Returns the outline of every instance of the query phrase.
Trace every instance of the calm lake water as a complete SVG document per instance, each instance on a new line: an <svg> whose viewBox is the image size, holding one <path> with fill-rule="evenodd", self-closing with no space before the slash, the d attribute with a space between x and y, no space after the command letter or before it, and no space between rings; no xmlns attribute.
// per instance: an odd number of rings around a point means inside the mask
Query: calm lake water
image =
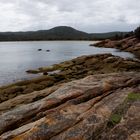
<svg viewBox="0 0 140 140"><path fill-rule="evenodd" d="M26 74L25 70L37 68L39 67L51 65L57 63L77 57L83 55L94 54L111 53L114 55L120 56L125 58L127 57L131 57L129 58L135 57L131 54L126 52L119 52L119 51L115 49L105 48L99 48L91 47L88 45L94 42L92 41L43 41L35 42L37 41L33 41L29 42L0 42L0 85L17 81L33 77L34 76L30 74ZM42 49L42 51L38 51L38 49ZM50 52L46 52L46 50L50 50Z"/></svg>

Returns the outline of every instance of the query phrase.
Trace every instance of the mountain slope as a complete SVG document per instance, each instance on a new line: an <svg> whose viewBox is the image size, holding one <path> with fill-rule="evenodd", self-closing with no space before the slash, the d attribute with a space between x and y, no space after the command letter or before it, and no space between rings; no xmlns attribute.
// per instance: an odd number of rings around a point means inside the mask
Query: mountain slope
<svg viewBox="0 0 140 140"><path fill-rule="evenodd" d="M0 32L0 41L22 41L39 40L93 40L109 38L113 38L117 35L119 36L123 34L123 35L127 33L120 32L106 33L98 33L90 34L85 32L79 31L71 27L65 26L59 26L48 30L31 31L23 32Z"/></svg>

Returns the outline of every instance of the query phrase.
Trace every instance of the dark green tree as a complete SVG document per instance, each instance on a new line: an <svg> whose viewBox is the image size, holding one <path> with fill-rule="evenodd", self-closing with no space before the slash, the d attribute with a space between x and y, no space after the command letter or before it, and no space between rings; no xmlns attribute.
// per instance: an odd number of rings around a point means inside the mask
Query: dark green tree
<svg viewBox="0 0 140 140"><path fill-rule="evenodd" d="M140 25L134 32L135 36L140 39Z"/></svg>

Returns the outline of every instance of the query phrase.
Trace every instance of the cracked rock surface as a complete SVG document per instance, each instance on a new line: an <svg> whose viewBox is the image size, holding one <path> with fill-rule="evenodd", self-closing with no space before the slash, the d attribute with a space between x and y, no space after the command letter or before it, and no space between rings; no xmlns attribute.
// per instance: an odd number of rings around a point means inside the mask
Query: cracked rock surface
<svg viewBox="0 0 140 140"><path fill-rule="evenodd" d="M62 83L46 88L42 90L30 92L25 94L19 95L2 102L0 105L0 140L94 140L98 140L102 139L107 140L138 140L140 137L139 133L140 131L140 72L118 72L117 73L103 74L91 75L84 78L78 80L74 80L70 82Z"/></svg>

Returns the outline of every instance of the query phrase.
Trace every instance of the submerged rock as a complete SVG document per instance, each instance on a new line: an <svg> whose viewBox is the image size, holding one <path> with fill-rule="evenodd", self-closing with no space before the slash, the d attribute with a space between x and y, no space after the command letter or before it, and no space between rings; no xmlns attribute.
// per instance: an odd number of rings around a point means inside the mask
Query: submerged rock
<svg viewBox="0 0 140 140"><path fill-rule="evenodd" d="M38 70L27 70L26 72L30 74L36 74L41 72Z"/></svg>

